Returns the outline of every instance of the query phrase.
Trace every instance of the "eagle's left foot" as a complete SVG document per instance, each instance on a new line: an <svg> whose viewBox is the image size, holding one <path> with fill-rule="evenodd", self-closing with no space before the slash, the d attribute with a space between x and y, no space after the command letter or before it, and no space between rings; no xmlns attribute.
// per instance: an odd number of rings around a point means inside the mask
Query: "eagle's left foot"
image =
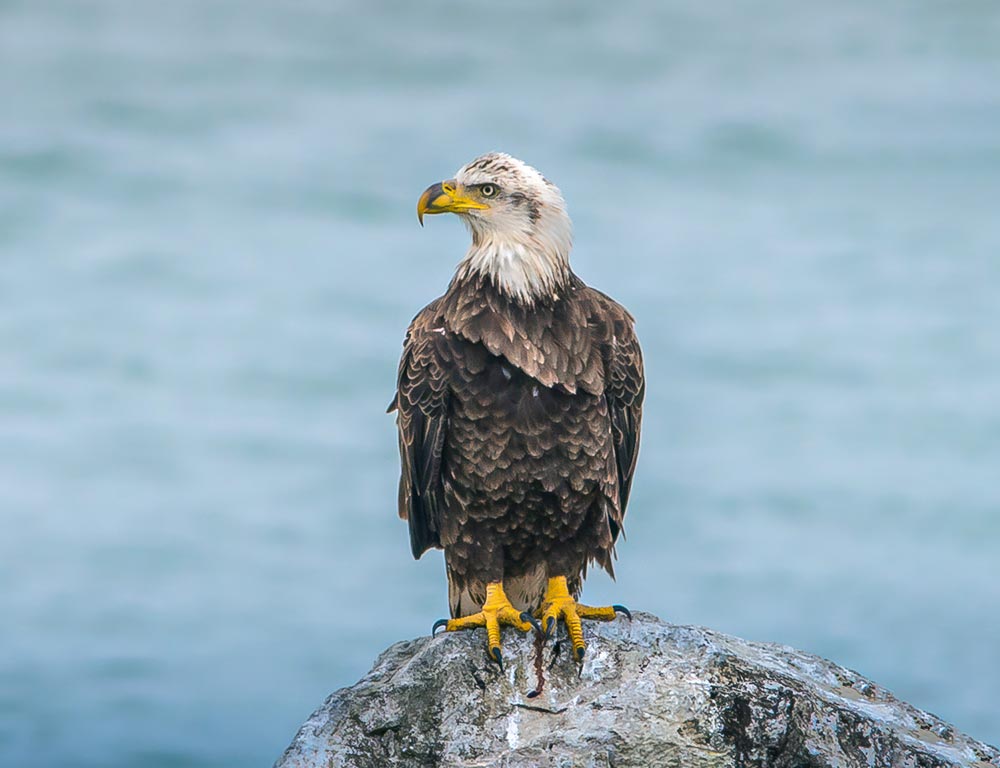
<svg viewBox="0 0 1000 768"><path fill-rule="evenodd" d="M612 621L618 612L632 618L628 609L620 605L601 607L594 607L578 604L569 593L565 575L549 579L546 594L540 610L541 624L547 637L551 637L554 633L558 620L561 619L565 622L570 639L573 645L573 655L575 660L582 663L586 646L583 638L582 619L590 619L604 621Z"/></svg>
<svg viewBox="0 0 1000 768"><path fill-rule="evenodd" d="M443 626L448 632L480 627L485 627L487 631L488 649L489 658L503 668L500 638L500 625L512 626L525 633L533 629L540 631L540 627L531 615L517 610L511 603L503 591L502 583L494 582L487 585L487 596L481 611L475 614L458 618L440 620L433 626L432 635Z"/></svg>

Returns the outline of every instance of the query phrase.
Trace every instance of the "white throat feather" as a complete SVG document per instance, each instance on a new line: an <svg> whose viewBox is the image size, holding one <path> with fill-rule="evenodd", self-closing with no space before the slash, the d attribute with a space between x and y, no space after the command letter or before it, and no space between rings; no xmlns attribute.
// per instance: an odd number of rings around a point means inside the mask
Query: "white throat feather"
<svg viewBox="0 0 1000 768"><path fill-rule="evenodd" d="M572 239L568 230L563 237L552 239L520 232L513 233L490 230L478 233L472 224L473 241L458 269L458 277L463 280L479 276L489 279L499 291L522 303L532 303L541 298L555 296L568 282L570 272L568 255Z"/></svg>

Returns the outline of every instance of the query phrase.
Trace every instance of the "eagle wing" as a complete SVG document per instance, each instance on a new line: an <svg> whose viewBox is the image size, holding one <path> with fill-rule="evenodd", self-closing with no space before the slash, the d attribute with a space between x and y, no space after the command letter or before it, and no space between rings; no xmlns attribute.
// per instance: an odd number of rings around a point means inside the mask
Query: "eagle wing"
<svg viewBox="0 0 1000 768"><path fill-rule="evenodd" d="M449 394L447 369L444 358L446 343L435 302L416 315L407 332L399 368L396 395L387 412L396 410L402 471L399 486L399 516L408 521L412 553L417 559L428 549L441 546L439 531L440 516L444 509L441 473L441 460L448 420Z"/></svg>
<svg viewBox="0 0 1000 768"><path fill-rule="evenodd" d="M631 488L638 453L645 386L642 353L634 328L634 320L630 313L609 297L594 289L590 289L594 295L595 307L593 327L603 328L605 357L605 396L609 409L617 470L618 490L618 506L608 517L613 539L617 539L622 526Z"/></svg>

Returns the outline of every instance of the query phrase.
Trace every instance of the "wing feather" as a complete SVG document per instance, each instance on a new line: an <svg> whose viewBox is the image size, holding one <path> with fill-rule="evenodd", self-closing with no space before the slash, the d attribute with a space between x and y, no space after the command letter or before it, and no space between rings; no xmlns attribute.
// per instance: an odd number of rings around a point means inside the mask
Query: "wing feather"
<svg viewBox="0 0 1000 768"><path fill-rule="evenodd" d="M594 307L592 327L599 330L603 337L606 378L605 395L610 413L618 483L618 505L609 515L612 536L615 540L621 531L631 490L639 447L645 385L642 353L634 328L634 319L620 304L595 289L588 289L593 297Z"/></svg>
<svg viewBox="0 0 1000 768"><path fill-rule="evenodd" d="M408 329L399 368L396 395L388 410L396 412L402 470L399 491L399 516L408 521L412 554L418 559L427 549L440 546L440 516L443 510L443 493L441 475L441 460L448 422L449 393L446 361L446 342L435 322L438 318L434 302L416 316Z"/></svg>

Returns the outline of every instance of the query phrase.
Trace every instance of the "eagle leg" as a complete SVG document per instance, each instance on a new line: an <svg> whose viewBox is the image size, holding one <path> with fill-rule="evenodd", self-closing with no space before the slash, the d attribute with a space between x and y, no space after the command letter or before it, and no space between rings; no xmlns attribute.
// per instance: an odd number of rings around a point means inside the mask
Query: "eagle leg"
<svg viewBox="0 0 1000 768"><path fill-rule="evenodd" d="M480 612L472 615L440 621L435 624L434 631L442 626L449 632L481 627L485 627L487 631L488 649L488 657L503 669L500 641L500 625L512 626L523 632L529 632L532 628L539 629L539 625L530 615L517 610L504 593L502 582L490 582L486 588L486 599Z"/></svg>
<svg viewBox="0 0 1000 768"><path fill-rule="evenodd" d="M551 637L554 633L558 620L562 619L566 625L568 633L574 649L573 653L576 661L582 663L586 645L583 638L582 619L609 621L613 620L619 612L631 619L631 614L625 606L617 605L602 607L592 607L577 603L570 594L565 575L548 579L546 594L539 613L546 638Z"/></svg>

